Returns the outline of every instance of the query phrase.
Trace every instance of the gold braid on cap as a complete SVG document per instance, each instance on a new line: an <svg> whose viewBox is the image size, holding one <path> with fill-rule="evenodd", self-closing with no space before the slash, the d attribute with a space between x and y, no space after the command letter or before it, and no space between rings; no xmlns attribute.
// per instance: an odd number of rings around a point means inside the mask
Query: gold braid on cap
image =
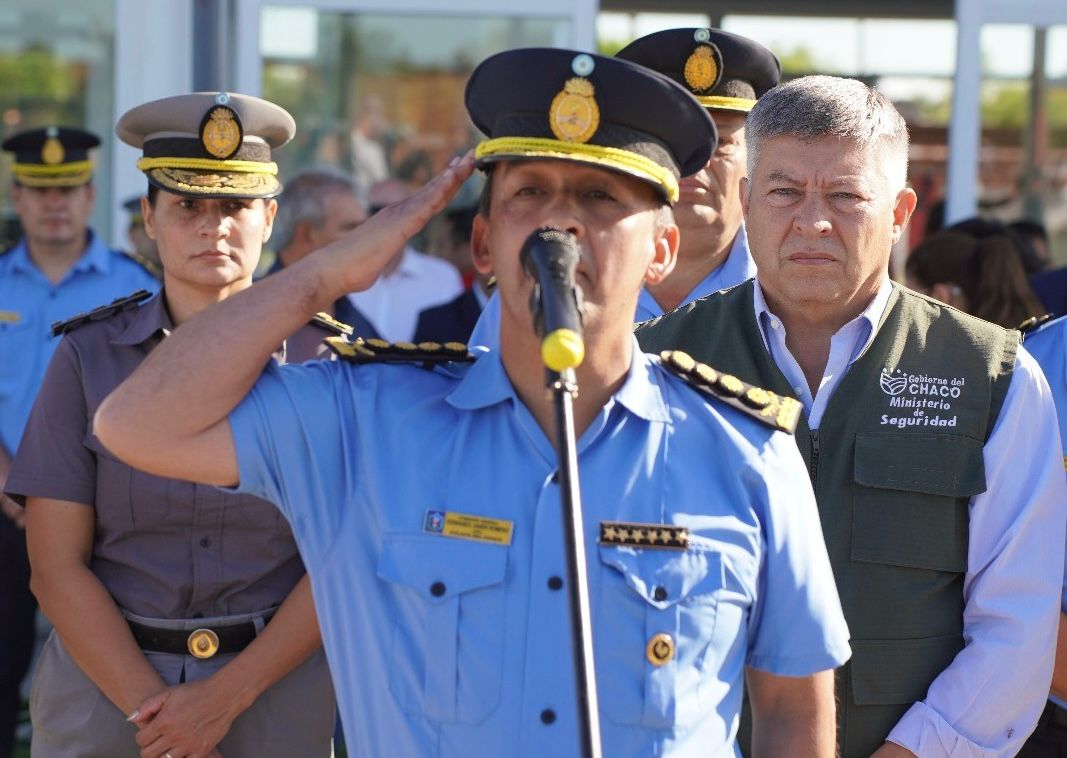
<svg viewBox="0 0 1067 758"><path fill-rule="evenodd" d="M475 149L475 159L484 159L499 156L527 156L533 158L547 158L568 159L598 164L626 172L649 181L663 188L670 203L677 202L679 194L678 181L672 172L653 160L637 153L623 149L568 142L546 138L518 137L502 137L482 141Z"/></svg>
<svg viewBox="0 0 1067 758"><path fill-rule="evenodd" d="M37 164L15 163L11 168L16 175L31 177L37 176L42 177L51 177L82 172L93 171L93 162L88 160L50 165L46 164Z"/></svg>
<svg viewBox="0 0 1067 758"><path fill-rule="evenodd" d="M137 163L137 168L144 172L154 169L178 169L216 171L232 173L249 173L277 175L278 167L276 163L238 160L219 160L196 158L159 157L155 158L140 158Z"/></svg>
<svg viewBox="0 0 1067 758"><path fill-rule="evenodd" d="M716 108L726 110L745 112L749 112L755 105L757 101L753 99L745 98L722 96L695 96L699 103L706 108Z"/></svg>

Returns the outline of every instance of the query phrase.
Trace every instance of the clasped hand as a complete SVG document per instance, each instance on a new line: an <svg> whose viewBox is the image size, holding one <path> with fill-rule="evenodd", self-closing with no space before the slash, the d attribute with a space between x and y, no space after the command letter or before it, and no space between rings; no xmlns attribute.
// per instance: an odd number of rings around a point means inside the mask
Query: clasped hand
<svg viewBox="0 0 1067 758"><path fill-rule="evenodd" d="M147 698L137 709L131 721L139 728L135 738L144 758L220 758L216 747L227 734L234 720L241 711L233 699L212 683L210 679L173 686Z"/></svg>

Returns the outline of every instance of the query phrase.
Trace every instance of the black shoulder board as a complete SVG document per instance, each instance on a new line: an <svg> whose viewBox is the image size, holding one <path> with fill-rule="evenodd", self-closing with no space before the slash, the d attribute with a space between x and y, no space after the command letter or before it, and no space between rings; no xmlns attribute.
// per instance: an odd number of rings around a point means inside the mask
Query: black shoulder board
<svg viewBox="0 0 1067 758"><path fill-rule="evenodd" d="M1035 330L1053 318L1053 314L1047 313L1040 316L1033 316L1023 321L1016 329L1025 335Z"/></svg>
<svg viewBox="0 0 1067 758"><path fill-rule="evenodd" d="M434 342L424 342L417 344L406 342L391 343L377 338L365 339L358 337L353 341L341 336L325 338L326 345L342 359L356 363L417 363L427 366L440 363L461 362L472 362L476 358L468 351L466 344L455 342L438 343Z"/></svg>
<svg viewBox="0 0 1067 758"><path fill-rule="evenodd" d="M130 295L118 298L108 304L96 308L88 312L78 314L66 320L53 323L51 328L53 337L68 333L89 322L102 320L122 311L135 306L153 295L153 294L143 289L135 292Z"/></svg>
<svg viewBox="0 0 1067 758"><path fill-rule="evenodd" d="M310 324L320 327L337 335L351 336L354 331L353 327L336 319L324 312L319 312L312 317Z"/></svg>
<svg viewBox="0 0 1067 758"><path fill-rule="evenodd" d="M685 352L666 350L660 354L662 365L671 372L679 376L696 389L707 395L714 397L746 413L772 428L792 434L796 430L803 404L793 398L780 396L770 391L745 383L735 376L720 373L706 364L698 362Z"/></svg>

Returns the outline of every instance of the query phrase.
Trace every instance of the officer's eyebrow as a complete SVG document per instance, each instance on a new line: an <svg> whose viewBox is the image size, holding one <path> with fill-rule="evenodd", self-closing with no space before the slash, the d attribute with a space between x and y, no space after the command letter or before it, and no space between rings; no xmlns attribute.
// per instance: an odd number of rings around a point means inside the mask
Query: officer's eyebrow
<svg viewBox="0 0 1067 758"><path fill-rule="evenodd" d="M799 186L804 183L790 174L783 170L774 170L769 173L766 181L786 183L795 186Z"/></svg>

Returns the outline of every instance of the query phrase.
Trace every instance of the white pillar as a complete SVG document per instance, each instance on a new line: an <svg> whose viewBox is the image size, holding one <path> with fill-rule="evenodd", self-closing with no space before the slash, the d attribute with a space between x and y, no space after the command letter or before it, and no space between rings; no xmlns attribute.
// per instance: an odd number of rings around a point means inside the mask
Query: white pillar
<svg viewBox="0 0 1067 758"><path fill-rule="evenodd" d="M945 225L977 214L978 173L980 152L981 118L980 99L981 72L980 59L981 9L979 0L956 0L956 18L958 29L956 74L953 88L952 109L948 133L948 155Z"/></svg>

